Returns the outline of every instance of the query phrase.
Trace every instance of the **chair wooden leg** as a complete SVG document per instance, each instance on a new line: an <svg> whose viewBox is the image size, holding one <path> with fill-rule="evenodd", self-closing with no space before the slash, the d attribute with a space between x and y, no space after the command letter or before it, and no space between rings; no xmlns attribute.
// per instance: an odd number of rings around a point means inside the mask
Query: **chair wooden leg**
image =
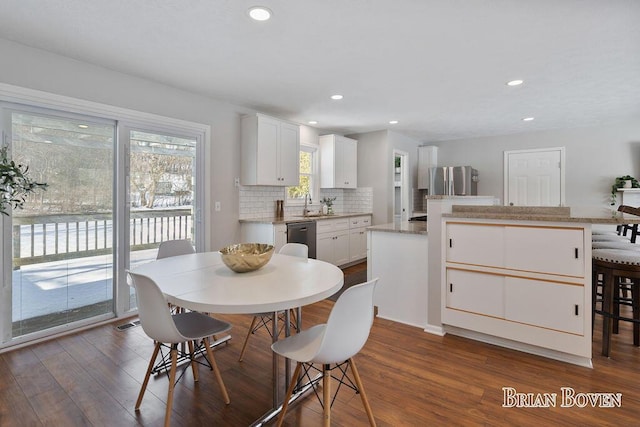
<svg viewBox="0 0 640 427"><path fill-rule="evenodd" d="M195 359L194 348L194 343L193 341L189 341L188 343L190 359L191 359L191 366L194 379L195 382L199 381L198 370L197 363Z"/></svg>
<svg viewBox="0 0 640 427"><path fill-rule="evenodd" d="M171 350L171 363L169 375L169 384L167 401L166 405L166 409L164 426L169 427L170 423L172 408L173 397L175 386L175 381L177 366L177 344L173 344Z"/></svg>
<svg viewBox="0 0 640 427"><path fill-rule="evenodd" d="M323 367L323 427L330 427L331 421L330 413L331 403L331 396L330 383L331 375L328 364L324 364Z"/></svg>
<svg viewBox="0 0 640 427"><path fill-rule="evenodd" d="M153 353L150 360L146 374L141 387L135 407L135 410L138 410L140 406L147 387L151 372L160 349L161 343L156 342Z"/></svg>
<svg viewBox="0 0 640 427"><path fill-rule="evenodd" d="M613 303L614 293L614 280L615 280L611 271L603 272L603 314L603 327L602 350L602 355L609 358L611 337L613 329L613 322L610 316L613 312L614 302Z"/></svg>
<svg viewBox="0 0 640 427"><path fill-rule="evenodd" d="M258 316L254 316L246 337L244 341L242 349L238 360L242 362L243 358L249 338L258 320Z"/></svg>
<svg viewBox="0 0 640 427"><path fill-rule="evenodd" d="M210 341L208 338L203 339L206 349L207 355L217 381L222 393L225 404L230 404L230 399L219 370L213 354L213 351L211 350Z"/></svg>
<svg viewBox="0 0 640 427"><path fill-rule="evenodd" d="M624 279L614 276L614 287L613 313L616 318L612 319L613 323L613 327L612 331L614 335L619 333L619 321L618 317L620 316L620 306L621 290L620 281Z"/></svg>
<svg viewBox="0 0 640 427"><path fill-rule="evenodd" d="M640 286L640 282L634 278L632 282L631 293L633 318L635 321L633 324L633 340L634 346L639 346L640 344L640 291L637 286Z"/></svg>
<svg viewBox="0 0 640 427"><path fill-rule="evenodd" d="M285 416L285 414L288 408L289 401L293 393L294 388L298 380L299 375L301 370L302 363L298 362L296 365L292 379L289 385L285 396L283 402L281 410L277 420L277 427L281 427Z"/></svg>
<svg viewBox="0 0 640 427"><path fill-rule="evenodd" d="M360 376L353 358L349 359L349 365L353 373L354 379L355 382L360 394L362 402L368 417L371 426L373 427L377 426L370 406L368 402Z"/></svg>

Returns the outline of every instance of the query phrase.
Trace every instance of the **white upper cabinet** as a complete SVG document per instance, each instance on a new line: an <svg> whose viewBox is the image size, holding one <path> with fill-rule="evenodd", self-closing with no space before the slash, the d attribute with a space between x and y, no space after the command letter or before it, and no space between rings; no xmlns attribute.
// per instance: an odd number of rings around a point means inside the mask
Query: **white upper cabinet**
<svg viewBox="0 0 640 427"><path fill-rule="evenodd" d="M242 117L241 166L241 185L295 186L299 184L299 164L300 134L299 125L291 123L260 114Z"/></svg>
<svg viewBox="0 0 640 427"><path fill-rule="evenodd" d="M437 166L437 158L438 146L420 146L418 149L418 189L428 189L430 184L429 168Z"/></svg>
<svg viewBox="0 0 640 427"><path fill-rule="evenodd" d="M340 135L325 135L320 137L321 163L321 188L357 188L357 141Z"/></svg>

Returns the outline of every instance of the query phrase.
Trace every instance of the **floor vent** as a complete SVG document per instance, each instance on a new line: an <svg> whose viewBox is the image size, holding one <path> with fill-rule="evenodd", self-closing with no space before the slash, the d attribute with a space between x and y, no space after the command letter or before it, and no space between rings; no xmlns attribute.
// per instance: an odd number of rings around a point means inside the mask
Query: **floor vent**
<svg viewBox="0 0 640 427"><path fill-rule="evenodd" d="M116 329L123 331L128 329L132 327L138 326L140 325L140 321L138 320L136 320L131 322L117 326Z"/></svg>

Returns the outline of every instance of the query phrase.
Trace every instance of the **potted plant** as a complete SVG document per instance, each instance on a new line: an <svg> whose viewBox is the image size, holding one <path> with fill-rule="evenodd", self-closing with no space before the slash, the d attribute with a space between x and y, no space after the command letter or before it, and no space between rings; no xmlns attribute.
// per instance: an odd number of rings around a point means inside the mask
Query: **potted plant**
<svg viewBox="0 0 640 427"><path fill-rule="evenodd" d="M640 183L633 177L629 175L617 177L616 178L611 190L611 205L615 205L617 196L618 189L623 188L640 188Z"/></svg>
<svg viewBox="0 0 640 427"><path fill-rule="evenodd" d="M336 197L325 197L320 200L320 202L323 206L323 213L330 215L333 214L333 210L332 205L333 203L336 199ZM326 205L326 213L324 208Z"/></svg>
<svg viewBox="0 0 640 427"><path fill-rule="evenodd" d="M395 173L400 173L401 171L401 158L399 157L395 157Z"/></svg>
<svg viewBox="0 0 640 427"><path fill-rule="evenodd" d="M21 164L17 164L12 160L9 159L8 150L8 145L0 147L0 213L8 216L11 209L22 209L28 194L40 189L47 189L47 183L37 183L28 176L29 167Z"/></svg>

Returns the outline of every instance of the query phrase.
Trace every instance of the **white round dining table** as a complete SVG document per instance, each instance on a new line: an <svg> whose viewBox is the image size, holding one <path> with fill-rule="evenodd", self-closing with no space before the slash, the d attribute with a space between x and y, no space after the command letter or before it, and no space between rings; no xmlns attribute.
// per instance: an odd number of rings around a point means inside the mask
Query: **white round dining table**
<svg viewBox="0 0 640 427"><path fill-rule="evenodd" d="M329 263L313 259L306 259L287 255L275 254L265 266L253 272L237 273L229 269L223 262L219 252L204 252L159 259L132 269L133 272L147 276L154 280L170 303L191 310L210 313L241 314L282 311L315 303L332 295L342 288L344 278L342 271L337 267Z"/></svg>
<svg viewBox="0 0 640 427"><path fill-rule="evenodd" d="M269 262L263 267L253 272L237 273L229 269L223 262L219 252L205 252L165 258L148 263L132 269L133 272L144 275L154 280L170 303L190 310L208 313L233 314L275 313L281 311L285 312L285 331L288 335L289 309L297 308L320 301L334 294L342 288L344 281L344 275L341 269L327 262L286 255L274 254ZM278 356L272 352L272 407L252 425L261 427L273 419L281 411L279 370ZM289 384L290 360L285 361L285 384ZM272 330L278 330L278 315L273 315L272 320ZM297 323L301 325L301 313L298 309ZM273 334L272 340L277 342L278 334ZM311 386L306 384L305 391ZM302 391L295 396L302 396Z"/></svg>

